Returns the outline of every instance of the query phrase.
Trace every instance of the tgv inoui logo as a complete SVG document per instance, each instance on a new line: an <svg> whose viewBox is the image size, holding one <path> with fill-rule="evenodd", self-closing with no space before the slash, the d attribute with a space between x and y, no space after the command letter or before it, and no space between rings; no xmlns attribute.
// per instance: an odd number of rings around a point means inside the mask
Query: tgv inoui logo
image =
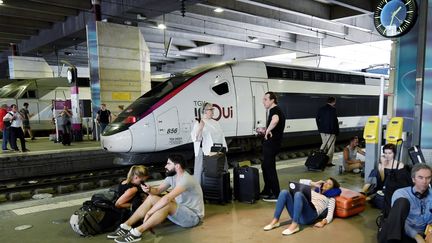
<svg viewBox="0 0 432 243"><path fill-rule="evenodd" d="M226 119L230 119L233 118L233 106L225 107L214 103L213 105L214 111L213 115L213 119L217 121L221 119L222 118ZM195 118L197 119L201 119L201 109L204 102L202 101L194 101L195 109L194 107Z"/></svg>

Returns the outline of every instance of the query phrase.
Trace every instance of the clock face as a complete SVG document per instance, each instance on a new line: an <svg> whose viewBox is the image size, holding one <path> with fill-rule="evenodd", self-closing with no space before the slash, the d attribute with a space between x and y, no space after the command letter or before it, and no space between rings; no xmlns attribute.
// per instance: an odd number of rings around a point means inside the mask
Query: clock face
<svg viewBox="0 0 432 243"><path fill-rule="evenodd" d="M374 15L374 23L375 27L379 33L385 37L398 37L408 32L415 23L417 15L417 8L415 0L381 0L376 8Z"/></svg>

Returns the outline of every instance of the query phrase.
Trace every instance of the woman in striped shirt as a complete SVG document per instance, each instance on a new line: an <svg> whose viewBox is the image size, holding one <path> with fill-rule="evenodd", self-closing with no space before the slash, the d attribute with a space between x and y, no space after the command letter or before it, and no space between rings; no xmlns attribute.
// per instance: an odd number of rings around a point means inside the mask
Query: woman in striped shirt
<svg viewBox="0 0 432 243"><path fill-rule="evenodd" d="M292 235L300 230L299 224L306 225L312 224L321 216L326 217L314 224L315 227L321 228L332 221L336 202L334 197L339 195L341 192L339 183L335 179L330 177L326 181L310 182L310 186L312 187L311 198L312 206L307 200L305 196L302 192L297 192L293 195L286 190L281 191L277 201L273 219L270 224L266 225L264 228L265 231L271 230L280 226L279 220L284 207L286 207L292 220L291 224L281 233L284 235ZM325 211L327 215L322 215Z"/></svg>

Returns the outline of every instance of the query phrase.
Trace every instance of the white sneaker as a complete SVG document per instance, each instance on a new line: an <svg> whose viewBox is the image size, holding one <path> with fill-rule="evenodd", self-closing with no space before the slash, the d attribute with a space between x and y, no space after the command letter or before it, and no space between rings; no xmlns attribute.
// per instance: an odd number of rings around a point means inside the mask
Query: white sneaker
<svg viewBox="0 0 432 243"><path fill-rule="evenodd" d="M358 173L362 172L361 171L360 169L356 168L355 170L354 168L352 172L357 174Z"/></svg>

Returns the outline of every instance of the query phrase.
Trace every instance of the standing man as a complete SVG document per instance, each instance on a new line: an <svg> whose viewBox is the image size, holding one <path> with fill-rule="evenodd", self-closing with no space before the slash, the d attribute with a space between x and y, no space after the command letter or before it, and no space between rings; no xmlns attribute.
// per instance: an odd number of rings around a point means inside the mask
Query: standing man
<svg viewBox="0 0 432 243"><path fill-rule="evenodd" d="M30 113L28 109L29 104L24 102L23 107L20 111L21 114L23 118L22 120L23 126L23 135L25 138L26 132L28 132L31 139L31 140L35 140L35 138L33 135L32 130L31 132L30 122L29 120L32 115L30 115Z"/></svg>
<svg viewBox="0 0 432 243"><path fill-rule="evenodd" d="M97 113L97 118L96 118L100 126L100 130L99 135L103 132L106 127L111 121L112 117L111 116L111 112L107 109L106 108L106 104L101 104L101 108Z"/></svg>
<svg viewBox="0 0 432 243"><path fill-rule="evenodd" d="M21 127L22 125L22 116L18 111L17 105L13 104L12 106L11 104L11 111L7 113L3 119L3 121L10 121L11 123L10 128L9 126L10 132L10 142L12 149L18 152L19 152L19 148L18 150L16 139L19 138L21 144L22 152L26 152L30 151L26 149L25 141L23 131Z"/></svg>
<svg viewBox="0 0 432 243"><path fill-rule="evenodd" d="M9 138L9 127L5 126L3 119L6 115L8 113L7 108L8 108L7 104L3 104L0 108L0 128L2 131L2 148L3 152L4 152L8 151L7 144L10 139Z"/></svg>
<svg viewBox="0 0 432 243"><path fill-rule="evenodd" d="M414 184L413 188L412 186L401 188L395 191L392 197L392 207L387 219L378 233L378 243L397 242L411 242L416 243L432 242L432 233L428 232L425 232L427 225L432 225L432 191L430 187L430 184L432 176L432 169L427 164L421 163L422 164L417 164L412 168L411 175Z"/></svg>
<svg viewBox="0 0 432 243"><path fill-rule="evenodd" d="M335 105L336 103L336 97L328 97L327 104L319 109L316 118L316 122L322 141L321 149L328 149L327 156L328 154L329 159L326 166L332 166L336 165L332 163L335 145L336 137L339 133L339 125L337 117Z"/></svg>
<svg viewBox="0 0 432 243"><path fill-rule="evenodd" d="M264 106L268 111L268 115L263 143L263 155L264 159L262 164L262 168L264 181L264 189L260 194L264 201L276 202L280 192L280 189L278 177L276 169L276 161L275 157L279 152L283 136L283 132L285 127L285 117L279 106L277 106L277 97L273 92L269 91L264 95L263 102Z"/></svg>

